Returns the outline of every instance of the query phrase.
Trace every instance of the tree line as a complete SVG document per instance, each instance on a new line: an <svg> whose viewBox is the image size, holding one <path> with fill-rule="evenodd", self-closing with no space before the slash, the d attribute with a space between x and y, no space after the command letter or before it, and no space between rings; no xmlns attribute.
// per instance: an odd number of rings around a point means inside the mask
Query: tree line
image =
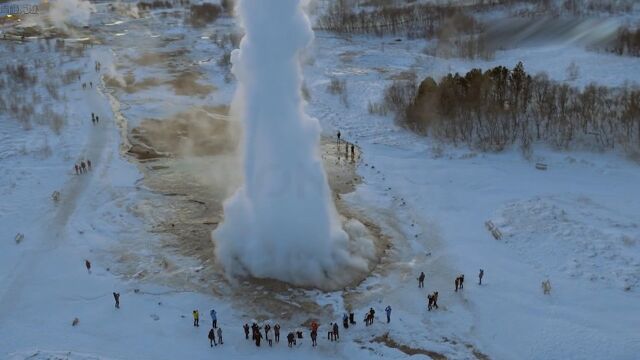
<svg viewBox="0 0 640 360"><path fill-rule="evenodd" d="M527 74L521 62L512 69L500 66L485 71L473 69L465 74L448 74L438 82L429 76L418 85L411 81L396 81L385 90L382 108L394 112L400 124L418 133L459 144L466 144L484 150L500 151L513 144L519 144L528 150L533 141L542 141L563 149L579 144L600 149L612 149L618 146L635 151L640 150L640 88L628 85L614 88L591 84L582 89L552 81L544 74L533 75ZM377 110L382 107L372 107Z"/></svg>

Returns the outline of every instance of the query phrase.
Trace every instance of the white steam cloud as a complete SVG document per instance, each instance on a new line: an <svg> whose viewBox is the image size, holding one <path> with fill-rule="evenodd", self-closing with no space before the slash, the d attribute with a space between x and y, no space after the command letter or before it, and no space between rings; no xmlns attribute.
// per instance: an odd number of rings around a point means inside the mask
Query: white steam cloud
<svg viewBox="0 0 640 360"><path fill-rule="evenodd" d="M239 48L232 53L233 72L239 82L232 106L232 113L244 121L243 148L244 184L224 205L225 220L213 234L216 245L216 257L223 265L228 276L241 275L277 279L298 285L328 288L339 286L368 270L367 258L371 256L372 242L365 238L350 241L346 232L342 229L319 153L320 128L317 120L305 114L301 91L302 81L300 54L314 39L309 20L303 10L304 0L238 0L236 13L245 32ZM353 252L366 254L363 258Z"/></svg>
<svg viewBox="0 0 640 360"><path fill-rule="evenodd" d="M96 11L95 7L91 2L83 0L50 0L49 16L50 20L55 27L67 30L67 26L73 26L80 27L88 25L91 13Z"/></svg>

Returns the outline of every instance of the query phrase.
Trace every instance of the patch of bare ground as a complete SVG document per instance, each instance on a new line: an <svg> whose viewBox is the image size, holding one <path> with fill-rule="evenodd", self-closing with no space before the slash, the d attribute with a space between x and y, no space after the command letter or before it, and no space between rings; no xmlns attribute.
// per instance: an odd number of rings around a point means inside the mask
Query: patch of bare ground
<svg viewBox="0 0 640 360"><path fill-rule="evenodd" d="M185 71L178 74L171 80L167 82L172 86L174 91L176 95L189 96L205 96L216 90L215 86L209 85L204 85L197 82L201 78L201 74L194 72L189 72Z"/></svg>
<svg viewBox="0 0 640 360"><path fill-rule="evenodd" d="M387 347L396 349L410 356L417 355L423 355L427 356L432 359L437 360L447 360L446 356L442 354L437 352L424 349L416 348L411 347L397 342L389 337L389 333L388 332L371 340L373 342L384 344Z"/></svg>
<svg viewBox="0 0 640 360"><path fill-rule="evenodd" d="M163 85L163 82L155 78L148 77L143 79L137 82L133 73L129 73L121 78L113 77L109 75L104 75L104 82L107 87L120 89L128 93L133 93L145 90L151 88Z"/></svg>

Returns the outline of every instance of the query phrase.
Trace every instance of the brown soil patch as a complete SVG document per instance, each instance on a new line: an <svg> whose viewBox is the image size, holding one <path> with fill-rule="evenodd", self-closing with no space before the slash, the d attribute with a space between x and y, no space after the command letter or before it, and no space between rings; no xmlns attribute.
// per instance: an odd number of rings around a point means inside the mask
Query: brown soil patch
<svg viewBox="0 0 640 360"><path fill-rule="evenodd" d="M189 96L205 96L216 90L215 86L209 85L204 85L197 82L201 76L199 73L191 72L181 72L171 80L166 82L172 86L176 95Z"/></svg>
<svg viewBox="0 0 640 360"><path fill-rule="evenodd" d="M383 335L375 338L371 341L374 342L384 344L385 346L396 349L410 356L415 355L423 355L427 356L432 359L437 360L447 360L447 357L440 353L433 351L422 349L409 347L409 346L398 343L394 340L389 337L389 333L388 332Z"/></svg>
<svg viewBox="0 0 640 360"><path fill-rule="evenodd" d="M144 268L144 260L125 272L137 278L219 295L239 298L235 302L243 311L259 319L278 318L301 323L312 317L325 318L333 315L331 306L319 306L308 291L276 280L247 278L229 285L214 257L215 244L211 240L211 233L222 219L222 202L234 192L241 181L241 174L236 149L239 142L239 130L236 123L226 117L226 109L201 107L162 120L154 119L143 120L138 128L131 130L129 138L132 146L129 152L139 160L139 167L144 175L143 185L159 196L152 197L149 203L140 206L139 214L152 223L151 231L164 239L155 269ZM381 236L379 228L361 213L351 208L341 200L340 195L353 191L361 181L355 170L360 154L356 146L352 158L350 144L343 142L339 145L329 139L323 139L321 153L331 188L334 192L338 211L347 218L355 218L365 225L376 240L381 258L387 239ZM196 273L185 276L167 255L167 249L187 259L196 260L200 265ZM129 251L130 258L121 260L124 264L135 260Z"/></svg>

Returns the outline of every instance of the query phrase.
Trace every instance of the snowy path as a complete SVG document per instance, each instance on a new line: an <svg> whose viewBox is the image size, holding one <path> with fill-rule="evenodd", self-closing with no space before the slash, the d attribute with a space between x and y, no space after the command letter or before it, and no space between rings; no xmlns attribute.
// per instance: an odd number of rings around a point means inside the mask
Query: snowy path
<svg viewBox="0 0 640 360"><path fill-rule="evenodd" d="M89 129L86 134L78 134L78 136L87 135L84 147L77 159L92 159L92 171L82 175L75 175L72 168L73 164L69 163L68 170L63 173L67 178L61 191L61 200L54 208L54 214L42 214L42 218L47 220L36 223L37 229L33 231L38 236L32 236L32 248L28 249L21 253L21 259L8 277L11 281L3 290L0 300L0 324L7 317L22 308L28 301L24 296L29 296L29 292L33 291L32 287L50 276L49 269L39 265L51 262L52 254L63 245L68 247L69 233L68 224L70 218L77 209L78 202L96 189L90 185L99 181L99 177L109 170L109 163L100 161L106 158L103 153L118 139L114 135L115 129L112 118L103 116L99 124L93 125L86 119ZM81 90L79 85L77 91L82 92L84 100L80 107L87 109L86 113L109 114L110 110L101 91L97 88ZM88 80L98 85L99 79L95 75ZM81 267L84 259L71 259ZM52 294L42 293L42 301ZM65 262L69 259L57 259Z"/></svg>

